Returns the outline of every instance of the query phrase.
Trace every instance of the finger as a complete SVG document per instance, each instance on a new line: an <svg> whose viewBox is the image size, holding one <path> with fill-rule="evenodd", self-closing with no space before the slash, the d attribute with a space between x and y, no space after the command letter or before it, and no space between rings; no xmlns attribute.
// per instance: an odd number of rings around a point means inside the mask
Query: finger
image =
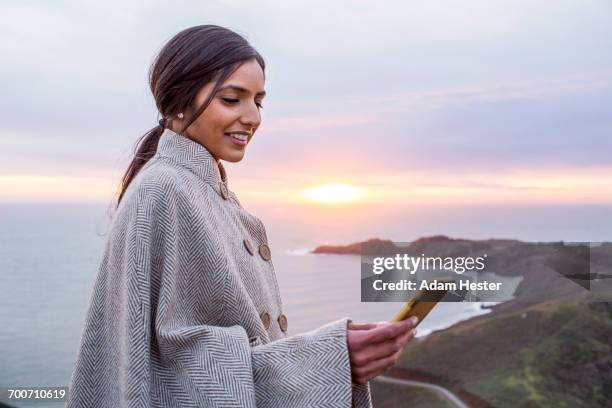
<svg viewBox="0 0 612 408"><path fill-rule="evenodd" d="M354 323L350 322L348 326L348 329L353 330L367 330L372 329L377 327L377 324L373 323Z"/></svg>
<svg viewBox="0 0 612 408"><path fill-rule="evenodd" d="M394 339L393 341L382 342L369 346L366 348L351 356L350 360L353 367L359 367L366 366L377 360L390 356L397 352L399 345L397 344L398 340Z"/></svg>
<svg viewBox="0 0 612 408"><path fill-rule="evenodd" d="M410 316L410 317L400 321L394 322L379 322L379 325L400 324L405 325L405 329L408 330L412 328L416 327L419 320L417 316Z"/></svg>
<svg viewBox="0 0 612 408"><path fill-rule="evenodd" d="M368 346L356 353L351 360L351 363L357 366L363 366L368 364L373 361L390 356L404 348L408 342L415 334L414 329L388 341L375 343Z"/></svg>
<svg viewBox="0 0 612 408"><path fill-rule="evenodd" d="M400 322L388 323L379 327L369 330L364 337L364 345L390 340L404 333L413 326L405 321Z"/></svg>
<svg viewBox="0 0 612 408"><path fill-rule="evenodd" d="M367 379L368 377L368 381L377 376L385 372L395 365L399 358L403 352L403 348L400 348L397 352L392 355L377 361L386 361L386 366L382 366L378 369L374 369L368 372L367 371L363 374Z"/></svg>
<svg viewBox="0 0 612 408"><path fill-rule="evenodd" d="M365 379L370 379L378 375L393 365L397 359L398 353L395 353L391 355L381 359L376 360L367 365L363 366L358 366L353 368L353 374L356 378Z"/></svg>
<svg viewBox="0 0 612 408"><path fill-rule="evenodd" d="M419 320L417 316L412 316L409 318L404 320L404 321L406 324L408 326L412 328L416 327L417 324Z"/></svg>

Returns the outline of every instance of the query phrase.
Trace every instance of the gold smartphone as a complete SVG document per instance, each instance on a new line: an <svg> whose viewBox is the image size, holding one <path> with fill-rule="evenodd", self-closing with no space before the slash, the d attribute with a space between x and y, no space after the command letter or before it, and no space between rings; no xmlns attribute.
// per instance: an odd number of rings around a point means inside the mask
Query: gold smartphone
<svg viewBox="0 0 612 408"><path fill-rule="evenodd" d="M448 291L444 289L439 290L419 290L412 299L409 300L395 316L392 320L395 322L407 319L412 316L416 316L418 318L417 327L424 319L440 300L446 295ZM453 280L447 279L439 279L438 282L453 282Z"/></svg>

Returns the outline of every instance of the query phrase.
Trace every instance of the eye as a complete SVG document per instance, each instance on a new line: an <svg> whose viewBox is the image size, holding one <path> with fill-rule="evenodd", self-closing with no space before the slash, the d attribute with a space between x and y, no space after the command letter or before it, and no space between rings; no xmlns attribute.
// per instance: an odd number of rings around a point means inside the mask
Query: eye
<svg viewBox="0 0 612 408"><path fill-rule="evenodd" d="M239 99L229 98L221 98L223 101L229 104L234 104L239 102Z"/></svg>
<svg viewBox="0 0 612 408"><path fill-rule="evenodd" d="M240 100L239 99L223 97L221 99L226 103L230 104L231 105L237 104ZM263 107L262 103L256 101L255 103L258 108L262 109Z"/></svg>

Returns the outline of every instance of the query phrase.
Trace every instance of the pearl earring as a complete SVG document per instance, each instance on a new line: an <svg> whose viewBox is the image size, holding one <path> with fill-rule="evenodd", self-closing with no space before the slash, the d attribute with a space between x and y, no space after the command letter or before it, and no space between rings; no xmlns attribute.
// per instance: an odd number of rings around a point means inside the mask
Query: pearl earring
<svg viewBox="0 0 612 408"><path fill-rule="evenodd" d="M178 113L177 116L179 119L183 119L184 116L182 112L180 113Z"/></svg>

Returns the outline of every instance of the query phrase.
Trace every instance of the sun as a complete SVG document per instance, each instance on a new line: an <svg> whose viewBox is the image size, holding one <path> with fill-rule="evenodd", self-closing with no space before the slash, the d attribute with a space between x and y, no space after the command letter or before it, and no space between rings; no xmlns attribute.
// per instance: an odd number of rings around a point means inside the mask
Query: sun
<svg viewBox="0 0 612 408"><path fill-rule="evenodd" d="M342 204L357 201L362 196L364 192L362 188L340 183L331 183L305 189L300 192L301 197L308 201L325 204Z"/></svg>

